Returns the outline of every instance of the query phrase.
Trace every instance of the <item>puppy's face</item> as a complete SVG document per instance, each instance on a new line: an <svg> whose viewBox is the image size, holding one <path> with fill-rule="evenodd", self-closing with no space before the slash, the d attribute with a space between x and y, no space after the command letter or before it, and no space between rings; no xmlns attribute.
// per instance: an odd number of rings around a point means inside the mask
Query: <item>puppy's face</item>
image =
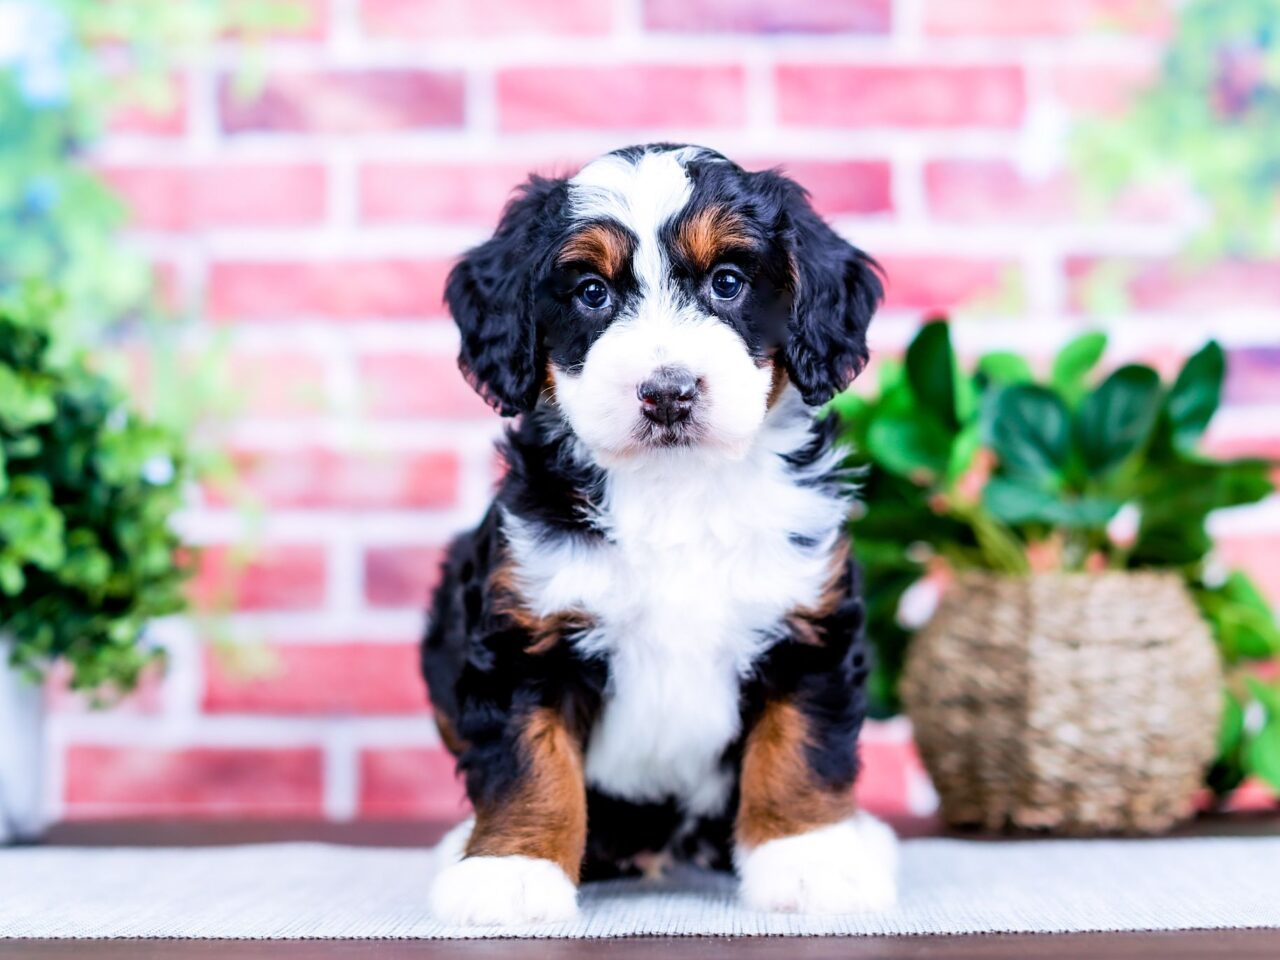
<svg viewBox="0 0 1280 960"><path fill-rule="evenodd" d="M738 456L747 449L773 400L790 379L808 403L822 403L854 377L866 360L865 330L882 292L870 261L821 222L796 184L773 172L750 173L703 148L659 146L623 149L594 161L570 180L533 180L508 209L494 238L469 254L451 274L446 296L463 335L461 364L479 391L505 414L531 409L541 395L553 397L576 434L602 462L619 462L660 448L705 447Z"/></svg>

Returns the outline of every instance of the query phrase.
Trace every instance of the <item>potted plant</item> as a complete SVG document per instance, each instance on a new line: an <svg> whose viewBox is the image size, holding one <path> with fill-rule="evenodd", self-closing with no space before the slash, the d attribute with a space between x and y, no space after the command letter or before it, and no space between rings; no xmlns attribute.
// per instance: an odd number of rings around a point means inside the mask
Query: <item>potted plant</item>
<svg viewBox="0 0 1280 960"><path fill-rule="evenodd" d="M872 687L879 713L893 713L905 690L922 754L939 790L944 817L957 824L1040 827L1074 832L1163 829L1189 813L1200 781L1225 794L1251 772L1280 789L1280 692L1250 668L1280 656L1280 633L1266 604L1243 573L1216 571L1205 521L1213 510L1258 501L1271 492L1270 463L1257 459L1218 461L1201 453L1199 442L1220 400L1226 358L1214 342L1190 358L1171 384L1147 366L1131 364L1095 377L1107 338L1091 332L1067 344L1044 379L1019 355L992 352L966 371L958 365L944 321L924 325L901 361L882 364L878 395L839 397L834 406L861 473L862 508L852 527L858 554L867 569L870 631L880 654ZM914 639L899 618L902 596L932 570L951 582L933 621Z"/></svg>
<svg viewBox="0 0 1280 960"><path fill-rule="evenodd" d="M60 303L48 290L31 287L0 302L0 657L0 842L33 837L42 827L43 700L39 681L58 660L66 663L71 686L101 699L130 690L159 652L144 641L148 621L182 610L184 572L177 558L180 543L169 522L181 502L187 471L182 446L173 432L130 411L116 385L92 369L83 355L66 347L55 332Z"/></svg>
<svg viewBox="0 0 1280 960"><path fill-rule="evenodd" d="M301 0L203 0L199 3L61 0L5 0L5 41L0 52L0 113L4 118L4 150L0 152L0 295L10 293L35 274L72 295L57 308L46 293L0 306L0 842L38 831L41 697L35 679L56 660L67 661L72 684L101 698L129 689L155 653L139 641L146 620L181 607L180 574L173 559L177 540L167 526L188 468L174 433L126 412L119 392L67 349L67 335L91 343L142 316L169 315L156 296L152 266L119 238L127 213L99 170L85 163L88 148L120 108L165 114L173 108L183 66L229 36L248 43L306 28L313 11ZM194 403L191 376L174 371L167 375L183 378L176 396L178 410ZM171 364L163 347L147 356L153 375ZM234 69L238 95L248 92L251 69ZM134 337L139 350L153 345ZM61 336L53 337L54 313Z"/></svg>

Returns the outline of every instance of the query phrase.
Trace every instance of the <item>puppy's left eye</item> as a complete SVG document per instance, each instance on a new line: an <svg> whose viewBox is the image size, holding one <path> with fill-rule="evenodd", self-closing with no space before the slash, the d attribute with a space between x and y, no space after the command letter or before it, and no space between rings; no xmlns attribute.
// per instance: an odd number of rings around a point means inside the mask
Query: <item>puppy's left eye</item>
<svg viewBox="0 0 1280 960"><path fill-rule="evenodd" d="M582 283L575 292L578 299L584 306L591 310L600 310L608 306L610 302L609 290L601 280L592 278Z"/></svg>
<svg viewBox="0 0 1280 960"><path fill-rule="evenodd" d="M741 274L733 270L721 268L715 271L711 279L711 289L713 294L717 299L726 300L733 300L739 296L745 284L744 279Z"/></svg>

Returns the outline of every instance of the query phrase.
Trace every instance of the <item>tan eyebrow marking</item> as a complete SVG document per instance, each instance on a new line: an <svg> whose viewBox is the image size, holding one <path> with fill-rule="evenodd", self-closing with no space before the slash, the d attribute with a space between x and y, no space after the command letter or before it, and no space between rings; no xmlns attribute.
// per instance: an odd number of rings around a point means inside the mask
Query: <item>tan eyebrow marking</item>
<svg viewBox="0 0 1280 960"><path fill-rule="evenodd" d="M607 223L593 223L576 232L561 248L557 262L562 265L574 262L585 262L603 277L610 278L617 276L632 253L633 244L630 236L620 227Z"/></svg>
<svg viewBox="0 0 1280 960"><path fill-rule="evenodd" d="M713 204L698 210L680 224L675 241L683 255L700 270L705 271L711 268L728 249L756 246L748 230L746 221L741 215L723 205Z"/></svg>

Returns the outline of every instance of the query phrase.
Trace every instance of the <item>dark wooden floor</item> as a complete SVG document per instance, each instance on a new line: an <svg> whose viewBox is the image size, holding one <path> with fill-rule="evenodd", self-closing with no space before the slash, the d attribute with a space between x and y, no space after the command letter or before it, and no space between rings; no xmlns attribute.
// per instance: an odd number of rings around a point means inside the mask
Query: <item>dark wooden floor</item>
<svg viewBox="0 0 1280 960"><path fill-rule="evenodd" d="M0 960L156 960L174 958L241 960L523 960L547 958L625 960L699 960L727 955L750 960L991 960L1038 958L1049 960L1196 960L1213 956L1229 956L1234 960L1280 960L1280 930L1052 935L990 935L946 937L772 938L639 938L598 941L189 941L153 940L71 941L0 940ZM443 824L381 823L339 824L277 823L124 823L70 823L53 828L46 842L57 845L118 846L211 845L312 840L368 846L425 846L434 843L447 827ZM1190 835L1280 835L1280 815L1207 817L1179 832ZM896 822L899 832L910 837L938 833L937 825L927 821Z"/></svg>
<svg viewBox="0 0 1280 960"><path fill-rule="evenodd" d="M739 960L967 960L1195 960L1226 956L1234 960L1275 960L1280 954L1280 936L1274 930L1143 934L999 935L950 937L775 938L636 938L623 940L517 941L277 941L268 943L239 941L0 941L0 956L8 960L213 960L449 960L523 960L551 958L574 960L703 960L730 955Z"/></svg>

